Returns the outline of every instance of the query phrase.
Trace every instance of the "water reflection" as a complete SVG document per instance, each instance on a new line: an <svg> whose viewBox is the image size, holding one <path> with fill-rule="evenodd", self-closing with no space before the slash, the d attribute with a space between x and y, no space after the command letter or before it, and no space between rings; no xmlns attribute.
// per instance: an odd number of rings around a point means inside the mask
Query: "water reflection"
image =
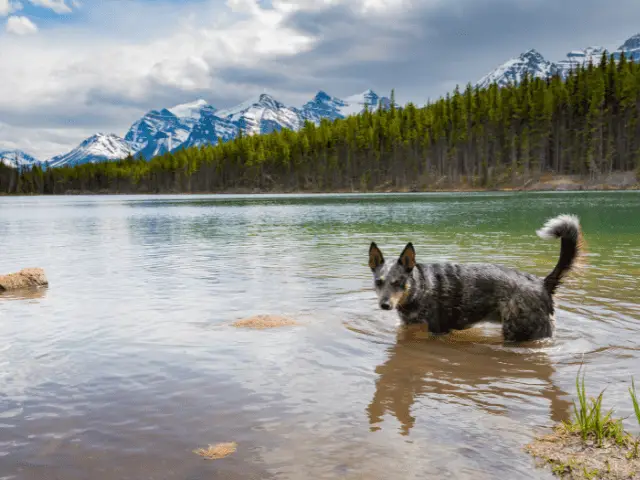
<svg viewBox="0 0 640 480"><path fill-rule="evenodd" d="M408 435L416 423L416 416L412 414L413 407L422 397L425 401L455 403L465 405L471 404L493 414L504 415L519 402L532 402L537 397L545 399L549 405L551 419L556 422L566 419L571 404L567 399L567 393L554 384L552 378L555 371L547 354L541 348L505 348L499 335L492 335L477 327L445 337L429 337L426 332L418 328L402 328L398 330L395 344L389 348L386 361L375 369L378 376L374 396L367 409L371 431L379 430L385 414L390 413L401 423L401 435Z"/></svg>
<svg viewBox="0 0 640 480"><path fill-rule="evenodd" d="M35 287L6 292L0 292L0 301L25 300L36 300L44 298L47 294L48 288Z"/></svg>

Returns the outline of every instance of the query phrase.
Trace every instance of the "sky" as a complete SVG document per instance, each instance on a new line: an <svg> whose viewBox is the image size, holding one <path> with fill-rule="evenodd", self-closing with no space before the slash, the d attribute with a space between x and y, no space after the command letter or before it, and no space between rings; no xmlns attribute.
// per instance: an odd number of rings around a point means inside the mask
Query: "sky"
<svg viewBox="0 0 640 480"><path fill-rule="evenodd" d="M74 148L85 138L97 132L124 135L132 123L147 111L203 98L218 108L227 108L266 91L288 105L301 106L320 90L341 98L370 88L384 96L394 89L398 103L414 102L417 106L477 79L511 58L533 47L554 62L573 50L597 44L613 50L640 30L640 2L634 0L372 0L0 0L0 150L19 148L43 160Z"/></svg>

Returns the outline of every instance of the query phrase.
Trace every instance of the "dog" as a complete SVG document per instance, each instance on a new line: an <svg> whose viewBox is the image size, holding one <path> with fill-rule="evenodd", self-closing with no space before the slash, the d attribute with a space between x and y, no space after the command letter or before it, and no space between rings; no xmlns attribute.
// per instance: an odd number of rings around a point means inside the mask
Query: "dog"
<svg viewBox="0 0 640 480"><path fill-rule="evenodd" d="M430 333L438 335L469 328L478 323L488 321L501 322L504 340L508 342L522 342L552 337L555 331L555 307L553 297L562 280L573 268L582 246L582 232L578 217L573 215L560 215L549 220L535 233L543 239L561 239L559 259L553 271L544 278L495 264L416 263L416 253L412 243L408 243L396 262L386 262L381 251L373 241L369 250L369 266L373 273L374 285L380 308L384 310L396 309L403 325L426 323Z"/></svg>

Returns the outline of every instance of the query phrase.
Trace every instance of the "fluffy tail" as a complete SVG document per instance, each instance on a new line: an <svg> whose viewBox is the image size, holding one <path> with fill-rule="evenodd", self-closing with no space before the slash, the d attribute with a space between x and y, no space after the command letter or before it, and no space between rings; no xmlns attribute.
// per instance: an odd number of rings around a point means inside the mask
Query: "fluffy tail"
<svg viewBox="0 0 640 480"><path fill-rule="evenodd" d="M560 215L550 219L536 232L539 237L545 239L561 238L561 246L559 259L554 269L544 280L544 286L546 290L550 295L554 294L556 289L565 275L571 270L579 253L582 243L582 233L578 217L573 215Z"/></svg>

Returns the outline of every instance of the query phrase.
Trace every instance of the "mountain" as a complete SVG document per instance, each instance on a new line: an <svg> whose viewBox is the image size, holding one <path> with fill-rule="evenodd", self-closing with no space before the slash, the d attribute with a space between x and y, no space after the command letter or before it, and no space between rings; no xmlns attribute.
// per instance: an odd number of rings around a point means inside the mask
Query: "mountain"
<svg viewBox="0 0 640 480"><path fill-rule="evenodd" d="M193 128L188 138L179 148L197 147L210 144L215 145L219 139L225 142L236 137L239 131L239 127L233 122L219 117L213 113L203 114Z"/></svg>
<svg viewBox="0 0 640 480"><path fill-rule="evenodd" d="M94 163L102 161L123 159L133 152L130 144L122 138L114 134L106 134L98 133L86 139L77 147L66 154L53 157L48 162L50 167L70 166L88 163Z"/></svg>
<svg viewBox="0 0 640 480"><path fill-rule="evenodd" d="M202 116L209 115L217 110L204 100L200 99L194 102L179 105L166 109L149 111L132 125L124 138L130 145L136 157L140 156L147 159L175 150L186 142L195 126Z"/></svg>
<svg viewBox="0 0 640 480"><path fill-rule="evenodd" d="M616 58L618 58L623 51L627 59L632 59L636 62L640 61L640 34L636 34L627 40L613 53Z"/></svg>
<svg viewBox="0 0 640 480"><path fill-rule="evenodd" d="M509 60L480 79L475 85L481 88L486 87L493 83L497 83L501 87L513 83L519 83L527 72L531 77L546 78L558 74L564 77L579 65L586 65L590 62L597 66L604 54L609 54L605 48L597 46L593 46L580 50L575 50L568 53L566 57L554 63L547 60L535 50L531 50L515 58ZM640 61L640 34L636 34L627 40L613 52L609 52L618 60L624 52L626 59L632 59L636 62Z"/></svg>
<svg viewBox="0 0 640 480"><path fill-rule="evenodd" d="M341 99L329 95L323 91L318 92L314 98L302 107L302 118L317 124L324 118L331 120L345 118L350 115L358 114L364 112L365 106L370 110L376 110L380 104L384 108L389 108L391 101L386 97L380 97L370 89L362 93Z"/></svg>
<svg viewBox="0 0 640 480"><path fill-rule="evenodd" d="M544 59L544 57L533 48L517 57L511 59L479 80L476 85L481 88L485 88L494 83L501 87L511 84L516 84L520 82L527 73L530 77L544 78L543 79L558 73L558 66Z"/></svg>
<svg viewBox="0 0 640 480"><path fill-rule="evenodd" d="M217 116L233 123L246 134L264 134L279 130L286 128L293 130L299 129L303 123L299 110L292 107L288 107L267 94L261 94L257 100L252 99L232 108L215 112Z"/></svg>
<svg viewBox="0 0 640 480"><path fill-rule="evenodd" d="M218 143L219 138L224 142L235 138L240 131L248 135L268 133L284 129L299 130L307 120L317 124L324 118L334 120L360 113L366 108L374 111L380 104L384 108L391 106L388 97L381 97L370 89L358 94L341 99L320 91L301 108L288 106L267 94L260 95L229 109L217 110L204 99L148 112L132 124L123 138L113 134L97 134L87 139L70 152L52 158L47 162L54 167L126 158L129 154L147 159L184 148Z"/></svg>
<svg viewBox="0 0 640 480"><path fill-rule="evenodd" d="M29 167L35 164L39 163L39 160L21 150L0 150L0 162L6 165L14 168L25 167Z"/></svg>
<svg viewBox="0 0 640 480"><path fill-rule="evenodd" d="M594 46L585 49L572 51L567 54L566 58L561 60L556 64L560 74L566 77L570 71L575 69L578 65L586 65L590 62L596 65L601 61L602 55L606 54L606 49L602 47Z"/></svg>
<svg viewBox="0 0 640 480"><path fill-rule="evenodd" d="M189 103L177 105L168 109L173 114L178 117L185 119L188 121L191 119L197 121L203 112L207 112L210 113L215 112L215 108L208 104L207 100L201 99L196 100L196 101Z"/></svg>

